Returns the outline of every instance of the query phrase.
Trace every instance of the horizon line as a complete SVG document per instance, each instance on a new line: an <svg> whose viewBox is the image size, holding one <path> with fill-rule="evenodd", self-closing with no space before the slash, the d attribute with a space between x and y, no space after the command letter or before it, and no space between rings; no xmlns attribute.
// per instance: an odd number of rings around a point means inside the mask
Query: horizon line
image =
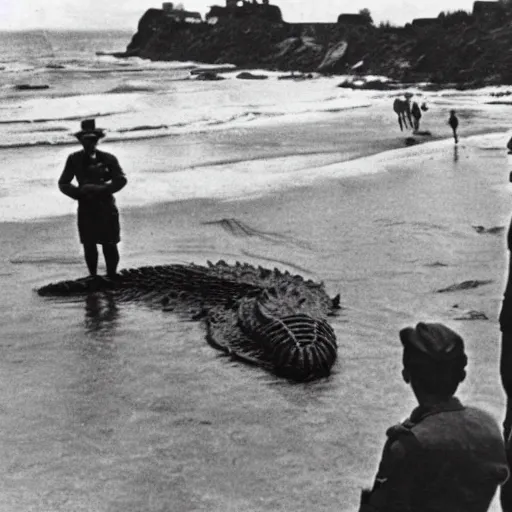
<svg viewBox="0 0 512 512"><path fill-rule="evenodd" d="M0 27L0 32L22 32L45 31L50 31L73 32L126 32L133 31L134 29L125 27L125 28L120 27L116 28L80 28L58 27L40 27L12 28L6 28ZM135 28L136 32L137 28Z"/></svg>

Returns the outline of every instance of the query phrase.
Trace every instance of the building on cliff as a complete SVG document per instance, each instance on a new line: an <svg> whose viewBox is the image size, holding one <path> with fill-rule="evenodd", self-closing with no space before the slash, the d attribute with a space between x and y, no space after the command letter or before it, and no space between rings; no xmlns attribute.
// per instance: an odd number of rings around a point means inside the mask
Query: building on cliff
<svg viewBox="0 0 512 512"><path fill-rule="evenodd" d="M182 8L175 8L174 4L170 2L164 2L162 5L162 9L166 17L173 19L174 21L181 22L185 21L190 22L201 22L202 20L201 14L199 12L187 11Z"/></svg>
<svg viewBox="0 0 512 512"><path fill-rule="evenodd" d="M338 16L337 21L338 24L354 25L358 25L367 26L372 24L371 19L367 16L361 14L343 13Z"/></svg>
<svg viewBox="0 0 512 512"><path fill-rule="evenodd" d="M504 13L504 8L501 2L497 1L475 1L473 5L473 14L475 17L480 19L485 18L499 16Z"/></svg>
<svg viewBox="0 0 512 512"><path fill-rule="evenodd" d="M210 11L206 15L206 21L219 20L225 18L239 18L256 17L265 19L265 20L279 23L283 21L281 11L278 6L269 4L269 0L264 0L261 4L254 0L250 2L243 0L226 0L226 5L225 7L214 5L210 7Z"/></svg>
<svg viewBox="0 0 512 512"><path fill-rule="evenodd" d="M440 19L438 18L417 18L412 20L412 26L416 28L431 26L440 24Z"/></svg>

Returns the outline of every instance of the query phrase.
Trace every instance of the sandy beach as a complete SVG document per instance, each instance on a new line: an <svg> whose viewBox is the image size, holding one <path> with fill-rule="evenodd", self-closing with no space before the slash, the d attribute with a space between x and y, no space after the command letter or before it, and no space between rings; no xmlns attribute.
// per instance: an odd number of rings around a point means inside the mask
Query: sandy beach
<svg viewBox="0 0 512 512"><path fill-rule="evenodd" d="M188 137L101 144L119 157L130 183L117 197L122 217L121 267L226 260L286 269L325 283L329 295L340 293L343 310L331 321L339 343L339 358L330 379L295 386L260 370L227 360L207 345L201 325L146 306L112 303L99 296L69 300L40 299L33 291L47 282L85 276L72 202L53 191L55 201L69 201L69 215L34 221L1 223L2 254L0 269L2 282L0 331L5 353L0 364L0 424L4 439L1 448L0 510L7 512L44 511L131 512L181 511L235 512L303 511L328 512L357 510L361 488L371 485L388 426L405 418L414 405L413 395L401 379L399 328L421 321L442 321L464 336L469 354L468 378L460 389L461 400L486 409L501 423L504 403L498 376L499 327L497 321L506 270L505 236L509 221L511 194L506 119L480 109L461 111L461 141L455 146L446 122L448 106L430 112L422 127L434 133L427 143L407 148L389 109L345 111L327 121L215 132ZM226 173L226 160L252 180L266 170L276 176L249 195L241 183L237 194L227 197L203 173L205 164ZM155 172L168 166L178 171L167 184L170 200L142 208L130 191L137 188L137 174L150 169ZM197 197L172 202L172 187L180 187L180 172L197 172ZM33 159L55 159L55 181L70 147L33 148ZM285 159L297 177L292 186L279 177L280 159ZM484 283L470 290L437 291L472 279ZM484 319L468 320L473 310L484 315Z"/></svg>

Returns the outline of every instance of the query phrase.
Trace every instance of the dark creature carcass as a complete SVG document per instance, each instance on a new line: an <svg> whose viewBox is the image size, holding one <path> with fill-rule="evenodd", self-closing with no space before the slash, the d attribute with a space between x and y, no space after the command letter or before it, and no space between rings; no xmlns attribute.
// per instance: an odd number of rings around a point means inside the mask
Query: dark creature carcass
<svg viewBox="0 0 512 512"><path fill-rule="evenodd" d="M277 269L271 270L246 264L229 265L222 260L215 264L209 262L207 266L177 264L122 270L115 279L92 277L49 284L37 290L40 296L68 296L104 293L120 301L141 301L160 305L166 310L186 315L190 318L204 321L210 345L236 359L262 367L280 376L296 381L308 381L328 376L337 357L337 345L335 333L326 318L339 309L340 295L332 299L326 293L323 285Z"/></svg>

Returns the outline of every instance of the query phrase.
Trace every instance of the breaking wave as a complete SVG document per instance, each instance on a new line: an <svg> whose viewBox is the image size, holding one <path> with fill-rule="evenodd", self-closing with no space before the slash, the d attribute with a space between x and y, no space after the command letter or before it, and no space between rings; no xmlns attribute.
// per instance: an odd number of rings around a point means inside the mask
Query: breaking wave
<svg viewBox="0 0 512 512"><path fill-rule="evenodd" d="M126 85L121 85L113 88L113 89L106 91L106 94L133 93L134 92L154 92L158 90L157 88L152 86L146 85L136 85L124 84Z"/></svg>
<svg viewBox="0 0 512 512"><path fill-rule="evenodd" d="M75 121L83 119L85 115L71 115L73 116L61 117L56 117L38 118L26 119L28 118L5 120L0 120L0 125L25 124L32 124L53 122L60 121ZM127 111L114 111L110 112L100 112L92 113L88 114L88 117L100 118L101 117L106 117L127 112Z"/></svg>
<svg viewBox="0 0 512 512"><path fill-rule="evenodd" d="M108 141L133 140L171 136L181 136L193 133L201 133L206 131L239 128L249 125L291 121L298 116L302 115L338 112L355 108L364 108L368 105L340 107L336 109L305 108L300 112L293 114L288 111L279 109L257 110L243 110L233 113L229 109L226 113L222 109L201 113L191 109L182 113L182 118L172 123L144 123L147 114L127 110L117 111L93 112L81 115L59 116L29 119L25 118L0 120L0 148L19 148L23 147L68 145L76 142L72 135L77 130L76 122L86 117L109 118L108 125L112 126L107 131ZM177 117L171 112L160 112L158 120ZM8 128L13 125L28 128L14 131Z"/></svg>

